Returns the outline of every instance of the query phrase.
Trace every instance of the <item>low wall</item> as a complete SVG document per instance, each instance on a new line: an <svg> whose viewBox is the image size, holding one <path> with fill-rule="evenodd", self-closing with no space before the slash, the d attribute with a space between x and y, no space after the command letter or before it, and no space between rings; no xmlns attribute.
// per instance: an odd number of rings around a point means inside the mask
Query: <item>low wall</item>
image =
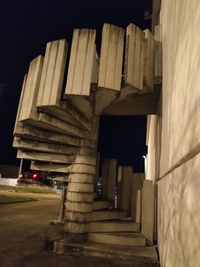
<svg viewBox="0 0 200 267"><path fill-rule="evenodd" d="M17 184L17 182L18 178L0 178L0 185L1 185L16 186Z"/></svg>

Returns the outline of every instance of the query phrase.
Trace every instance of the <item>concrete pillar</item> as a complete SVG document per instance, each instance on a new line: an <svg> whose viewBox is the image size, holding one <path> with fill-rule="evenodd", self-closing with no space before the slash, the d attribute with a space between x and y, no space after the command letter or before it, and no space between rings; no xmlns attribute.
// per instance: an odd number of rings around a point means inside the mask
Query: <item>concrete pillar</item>
<svg viewBox="0 0 200 267"><path fill-rule="evenodd" d="M93 174L87 174L88 165L85 165L85 171L82 167L82 173L69 173L69 180L67 192L66 210L65 219L66 220L65 225L66 239L76 242L84 241L86 238L85 234L86 232L86 226L90 219L90 215L92 211L93 200L94 192L94 182L95 166L93 166Z"/></svg>
<svg viewBox="0 0 200 267"><path fill-rule="evenodd" d="M121 209L129 211L130 214L131 210L131 202L132 184L133 174L132 170L132 166L123 166L125 167L120 166L118 169L118 208Z"/></svg>
<svg viewBox="0 0 200 267"><path fill-rule="evenodd" d="M137 195L137 190L142 190L142 187L145 176L144 173L134 173L131 181L131 186L132 190L131 195L131 218L134 222L136 219L136 211Z"/></svg>
<svg viewBox="0 0 200 267"><path fill-rule="evenodd" d="M89 156L85 156L85 161L83 164L79 164L79 155L77 155L75 160L71 167L69 175L69 181L68 185L67 194L65 220L65 239L71 242L81 242L87 239L86 231L87 233L87 225L90 220L93 205L94 193L94 178L96 171L96 165L97 159L88 155ZM97 116L94 120L94 128L90 134L94 133L93 134L94 139L97 146L97 138L96 138L98 131L98 120ZM95 145L94 151L94 155L97 155Z"/></svg>
<svg viewBox="0 0 200 267"><path fill-rule="evenodd" d="M136 217L135 222L137 223L141 223L141 213L142 199L142 195L141 190L137 190L136 203Z"/></svg>
<svg viewBox="0 0 200 267"><path fill-rule="evenodd" d="M117 163L116 159L104 159L103 162L102 172L103 186L103 190L102 195L104 199L115 200L116 181L117 175Z"/></svg>
<svg viewBox="0 0 200 267"><path fill-rule="evenodd" d="M142 233L145 237L147 240L147 245L153 245L154 227L154 186L152 181L148 180L144 180L142 191Z"/></svg>

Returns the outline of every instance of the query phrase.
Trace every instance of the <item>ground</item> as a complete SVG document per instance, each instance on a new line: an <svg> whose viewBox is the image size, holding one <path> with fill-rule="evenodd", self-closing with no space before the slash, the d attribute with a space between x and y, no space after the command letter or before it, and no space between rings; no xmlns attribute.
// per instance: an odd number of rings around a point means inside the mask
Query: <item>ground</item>
<svg viewBox="0 0 200 267"><path fill-rule="evenodd" d="M3 267L50 267L57 266L62 267L66 266L75 267L75 266L84 267L93 266L98 267L125 266L125 262L116 262L90 257L77 257L65 255L57 255L50 253L44 251L45 231L46 227L51 220L56 220L58 216L60 195L54 194L44 194L22 193L0 191L0 240L0 266ZM142 267L142 265L131 264L131 266ZM6 199L6 203L1 199ZM27 200L26 202L22 202L22 200ZM20 202L16 203L18 199Z"/></svg>

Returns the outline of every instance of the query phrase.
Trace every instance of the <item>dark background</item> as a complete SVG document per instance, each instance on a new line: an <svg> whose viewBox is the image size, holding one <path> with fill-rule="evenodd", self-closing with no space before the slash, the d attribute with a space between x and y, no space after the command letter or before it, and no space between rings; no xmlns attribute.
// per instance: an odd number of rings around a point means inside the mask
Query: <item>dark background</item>
<svg viewBox="0 0 200 267"><path fill-rule="evenodd" d="M33 58L40 54L44 54L46 43L51 40L66 38L69 43L71 42L72 33L74 28L93 28L97 30L97 47L100 51L100 42L102 26L104 22L111 23L125 28L131 22L143 29L150 27L150 21L144 20L144 13L147 11L151 12L152 0L96 1L86 1L73 0L75 1L59 0L54 1L46 0L10 0L0 2L0 108L0 164L7 164L18 165L19 161L16 158L16 150L12 148L12 135L21 88L24 74L27 72L29 63ZM136 169L141 170L143 167L143 161L142 156L145 152L145 136L146 118L142 117L110 118L106 117L101 119L99 147L105 157L118 157L119 162L125 164L133 164Z"/></svg>

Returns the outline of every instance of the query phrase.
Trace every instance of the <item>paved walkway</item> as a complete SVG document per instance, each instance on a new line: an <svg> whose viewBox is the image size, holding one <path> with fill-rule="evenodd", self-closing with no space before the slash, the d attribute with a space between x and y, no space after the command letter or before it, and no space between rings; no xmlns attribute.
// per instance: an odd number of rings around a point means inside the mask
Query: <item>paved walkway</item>
<svg viewBox="0 0 200 267"><path fill-rule="evenodd" d="M56 220L58 216L59 204L60 195L50 195L13 193L9 192L0 191L0 196L5 196L8 200L9 196L16 199L18 197L23 198L34 198L38 201L3 204L0 204L0 267L55 267L53 266L62 267L66 266L71 267L102 267L127 266L122 262L113 262L91 257L75 257L71 256L50 254L44 251L45 228L51 220ZM142 265L131 264L131 266L138 267L142 267Z"/></svg>

